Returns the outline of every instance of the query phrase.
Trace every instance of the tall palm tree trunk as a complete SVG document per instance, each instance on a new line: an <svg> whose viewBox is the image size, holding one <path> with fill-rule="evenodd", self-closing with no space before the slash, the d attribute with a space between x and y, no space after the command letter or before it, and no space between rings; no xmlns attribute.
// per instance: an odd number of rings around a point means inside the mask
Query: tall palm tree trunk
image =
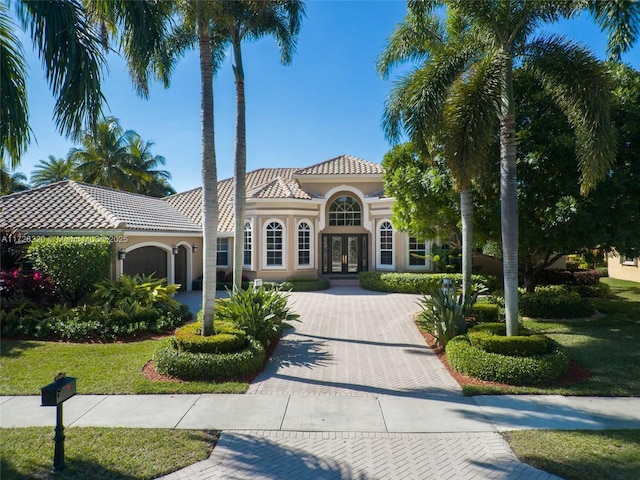
<svg viewBox="0 0 640 480"><path fill-rule="evenodd" d="M519 240L518 225L518 210L516 160L515 127L515 106L513 90L513 62L511 54L507 51L507 59L505 59L502 98L502 109L500 121L500 175L501 197L501 225L503 256L504 290L507 336L517 335L518 331L518 244Z"/></svg>
<svg viewBox="0 0 640 480"><path fill-rule="evenodd" d="M201 106L202 128L202 179L203 183L202 216L204 244L203 251L203 306L202 335L205 336L214 334L214 316L216 285L216 264L218 217L217 172L215 151L214 130L213 69L211 55L210 39L207 22L201 20L198 24L199 51L201 78Z"/></svg>
<svg viewBox="0 0 640 480"><path fill-rule="evenodd" d="M466 188L460 192L460 198L462 225L462 292L465 303L471 297L472 277L472 250L473 228L472 220L473 218L473 194L471 188Z"/></svg>
<svg viewBox="0 0 640 480"><path fill-rule="evenodd" d="M244 251L244 222L246 203L246 121L244 75L240 39L233 41L233 47L235 64L233 69L235 77L237 107L235 153L234 166L234 182L235 186L234 207L235 223L233 269L233 289L234 293L241 288Z"/></svg>

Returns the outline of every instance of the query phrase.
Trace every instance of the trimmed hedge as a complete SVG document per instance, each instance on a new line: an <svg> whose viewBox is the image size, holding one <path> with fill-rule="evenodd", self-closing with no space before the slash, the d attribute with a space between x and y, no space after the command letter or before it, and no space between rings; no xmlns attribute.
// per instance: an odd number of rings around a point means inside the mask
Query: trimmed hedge
<svg viewBox="0 0 640 480"><path fill-rule="evenodd" d="M552 352L554 345L553 341L544 335L536 334L526 334L506 337L506 325L503 323L487 323L471 328L467 334L469 341L472 345L490 353L495 353L503 355L525 357L537 355L543 355Z"/></svg>
<svg viewBox="0 0 640 480"><path fill-rule="evenodd" d="M469 310L469 316L474 318L475 322L497 322L499 314L499 307L497 304L489 303L475 303Z"/></svg>
<svg viewBox="0 0 640 480"><path fill-rule="evenodd" d="M531 386L548 384L556 380L566 373L568 369L569 358L559 347L555 347L551 353L527 357L510 356L487 352L471 344L467 334L455 338L448 343L446 350L448 363L458 372L479 379L519 386Z"/></svg>
<svg viewBox="0 0 640 480"><path fill-rule="evenodd" d="M563 285L552 285L548 286L537 287L534 293L521 291L519 298L519 306L520 312L523 316L539 318L582 318L592 316L595 312L595 307L589 300L581 297L578 293Z"/></svg>
<svg viewBox="0 0 640 480"><path fill-rule="evenodd" d="M298 292L309 291L315 291L324 290L330 288L330 283L327 279L321 278L292 278L284 282L281 286L281 290L289 290Z"/></svg>
<svg viewBox="0 0 640 480"><path fill-rule="evenodd" d="M179 351L184 351L194 353L204 353L217 354L233 352L242 349L246 344L246 337L245 332L234 325L230 323L222 322L214 322L215 335L207 336L201 336L202 326L202 322L194 322L177 329L175 333L176 345Z"/></svg>
<svg viewBox="0 0 640 480"><path fill-rule="evenodd" d="M450 273L387 273L372 271L365 272L360 272L359 277L362 287L369 290L398 293L424 294L428 291L435 288L441 288L444 278L450 279L459 286L462 282L462 274ZM476 275L472 275L472 283L483 283L489 290L493 290L496 285L496 280L494 276Z"/></svg>
<svg viewBox="0 0 640 480"><path fill-rule="evenodd" d="M602 274L597 270L572 270L550 269L545 269L540 272L538 276L538 282L542 285L597 285Z"/></svg>
<svg viewBox="0 0 640 480"><path fill-rule="evenodd" d="M153 355L156 371L162 374L187 380L218 380L249 375L258 372L264 364L266 356L265 350L261 343L251 337L247 337L247 345L242 349L236 352L219 354L195 353L179 351L175 337L169 337L161 342Z"/></svg>

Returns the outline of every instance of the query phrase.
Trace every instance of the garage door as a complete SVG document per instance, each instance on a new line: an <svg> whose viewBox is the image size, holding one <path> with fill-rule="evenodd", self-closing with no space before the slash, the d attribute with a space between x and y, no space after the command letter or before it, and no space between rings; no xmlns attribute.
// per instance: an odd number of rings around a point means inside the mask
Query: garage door
<svg viewBox="0 0 640 480"><path fill-rule="evenodd" d="M167 278L167 251L157 247L151 246L147 246L127 252L124 262L123 269L123 273L128 275L143 274L147 275L154 274L156 278Z"/></svg>

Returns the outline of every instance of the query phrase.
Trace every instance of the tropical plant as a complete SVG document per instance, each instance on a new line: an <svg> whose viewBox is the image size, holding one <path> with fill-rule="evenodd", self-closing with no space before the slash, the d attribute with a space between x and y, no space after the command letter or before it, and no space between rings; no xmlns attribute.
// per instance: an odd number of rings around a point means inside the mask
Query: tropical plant
<svg viewBox="0 0 640 480"><path fill-rule="evenodd" d="M30 179L31 183L34 187L42 186L60 181L77 179L76 162L73 158L57 158L53 155L49 155L47 160L39 160L38 164L32 170Z"/></svg>
<svg viewBox="0 0 640 480"><path fill-rule="evenodd" d="M23 29L28 31L45 69L45 76L56 99L53 115L57 128L66 137L76 137L82 129L90 126L99 118L104 98L100 86L103 69L105 65L99 33L88 20L83 3L77 0L46 2L22 0L15 2L16 12ZM1 99L0 104L0 158L4 160L6 152L13 168L19 165L22 153L26 150L31 138L29 123L26 83L26 66L22 52L23 48L15 34L17 27L8 16L7 4L3 2L0 6L0 80Z"/></svg>
<svg viewBox="0 0 640 480"><path fill-rule="evenodd" d="M420 321L425 323L427 328L432 332L437 341L437 344L445 348L449 341L458 335L466 334L468 328L466 318L471 308L475 303L478 296L484 287L479 285L474 285L472 292L467 298L462 294L456 296L455 288L450 289L440 288L431 288L427 292L419 301L423 311L420 316Z"/></svg>
<svg viewBox="0 0 640 480"><path fill-rule="evenodd" d="M180 289L178 284L167 285L167 278L156 278L152 275L145 275L137 274L130 276L125 274L115 280L105 279L95 285L93 296L100 303L110 307L124 309L134 304L138 304L145 309L150 307L176 311L180 309L180 304L172 297Z"/></svg>
<svg viewBox="0 0 640 480"><path fill-rule="evenodd" d="M270 290L260 286L257 290L249 289L239 290L230 298L221 300L216 311L216 317L221 320L233 322L245 331L247 335L252 336L266 346L281 329L284 321L299 321L299 315L291 311L288 305L288 296L276 288Z"/></svg>
<svg viewBox="0 0 640 480"><path fill-rule="evenodd" d="M145 173L137 187L137 193L143 194L156 197L163 197L176 193L168 182L171 178L171 174L167 171L157 169L158 166L165 165L166 161L164 157L159 155L153 155L151 149L155 143L151 141L144 141L138 134L133 134L129 139L128 148L131 158L131 163L140 171Z"/></svg>
<svg viewBox="0 0 640 480"><path fill-rule="evenodd" d="M505 2L469 2L462 0L428 1L409 0L409 14L423 41L418 49L399 46L397 59L420 60L425 62L396 86L387 103L385 121L387 134L392 138L405 130L414 142L426 143L452 118L462 121L449 138L456 138L460 132L470 141L452 145L471 157L486 154L488 127L499 123L501 171L501 222L505 291L505 309L508 335L516 335L518 328L518 234L515 123L515 107L513 91L513 69L515 61L521 61L524 68L529 69L559 105L575 132L577 157L580 165L582 192L587 193L602 179L615 156L615 141L609 118L609 91L604 67L584 48L558 36L533 36L535 29L543 22L572 16L589 7L595 12L597 21L604 25L610 33L610 51L614 53L626 50L635 39L640 7L637 3L587 2L577 0L561 3L524 0ZM446 25L439 21L435 10L445 6ZM382 62L393 65L393 58ZM474 144L480 151L471 151ZM453 30L457 36L446 35Z"/></svg>
<svg viewBox="0 0 640 480"><path fill-rule="evenodd" d="M27 190L30 186L27 182L27 178L22 172L15 172L11 173L4 165L0 169L0 195L4 195L16 192Z"/></svg>
<svg viewBox="0 0 640 480"><path fill-rule="evenodd" d="M233 271L233 288L234 292L240 289L242 280L244 216L246 199L246 125L245 100L245 76L242 55L242 42L248 40L257 40L266 36L274 36L281 53L281 62L288 65L295 50L296 37L304 14L304 3L300 0L267 0L261 1L239 0L231 2L223 2L223 8L215 22L222 36L228 39L232 47L233 55L233 68L236 90L236 135L234 165L234 199L235 233Z"/></svg>

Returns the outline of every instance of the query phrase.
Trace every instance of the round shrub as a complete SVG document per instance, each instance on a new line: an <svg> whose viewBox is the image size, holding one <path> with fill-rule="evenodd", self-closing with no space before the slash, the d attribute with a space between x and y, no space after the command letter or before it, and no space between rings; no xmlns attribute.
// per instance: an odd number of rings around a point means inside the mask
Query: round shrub
<svg viewBox="0 0 640 480"><path fill-rule="evenodd" d="M247 345L242 349L236 352L219 354L195 353L178 350L175 337L171 337L162 341L154 353L153 357L155 368L159 373L187 380L217 380L235 377L241 377L258 372L263 366L266 354L263 346L257 341L251 337L247 337Z"/></svg>
<svg viewBox="0 0 640 480"><path fill-rule="evenodd" d="M506 336L493 334L486 331L468 331L468 338L471 344L487 352L510 356L518 356L523 357L546 354L551 352L554 346L553 342L546 336L537 334L531 335Z"/></svg>
<svg viewBox="0 0 640 480"><path fill-rule="evenodd" d="M469 316L473 318L476 322L495 322L498 320L499 310L499 305L492 303L482 303L478 302L471 307L469 311Z"/></svg>
<svg viewBox="0 0 640 480"><path fill-rule="evenodd" d="M237 351L243 348L246 344L246 336L244 331L227 322L214 322L215 335L207 336L201 336L202 326L202 322L195 322L186 325L176 330L175 335L177 349L182 352L219 354Z"/></svg>
<svg viewBox="0 0 640 480"><path fill-rule="evenodd" d="M569 357L558 347L554 345L554 349L551 353L526 357L510 356L487 352L471 344L468 337L464 335L455 338L448 343L446 350L448 362L456 371L475 378L519 386L529 386L547 384L559 378L567 372Z"/></svg>
<svg viewBox="0 0 640 480"><path fill-rule="evenodd" d="M544 318L579 318L591 316L595 311L593 304L587 299L582 298L577 292L571 290L564 286L545 286L543 287L537 287L534 293L525 292L521 292L519 297L520 313L525 316L529 317Z"/></svg>

